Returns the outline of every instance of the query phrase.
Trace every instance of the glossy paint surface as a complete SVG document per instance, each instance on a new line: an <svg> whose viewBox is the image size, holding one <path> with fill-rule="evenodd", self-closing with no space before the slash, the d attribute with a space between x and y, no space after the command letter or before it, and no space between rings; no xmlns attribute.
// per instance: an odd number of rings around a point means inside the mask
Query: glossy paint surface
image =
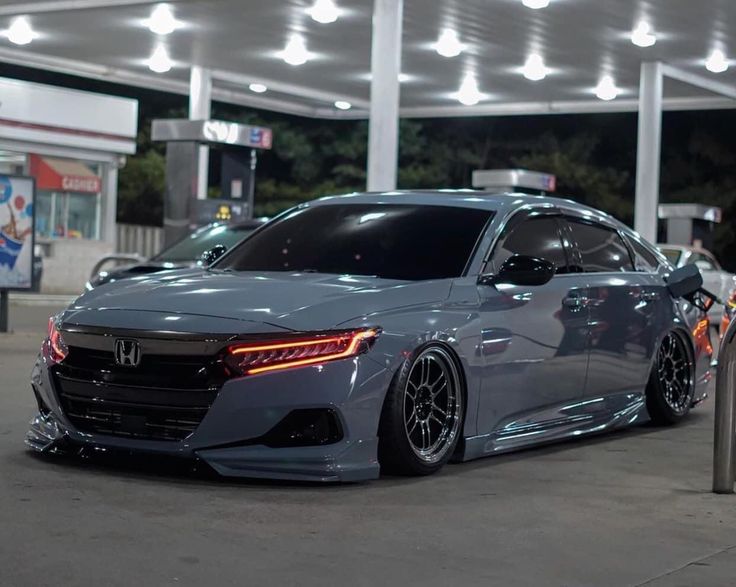
<svg viewBox="0 0 736 587"><path fill-rule="evenodd" d="M517 214L581 215L614 230L626 238L639 238L609 216L565 200L511 194L495 195L455 192L361 194L318 200L309 206L328 206L335 201L386 204L399 203L487 208L494 213L461 277L428 281L400 281L361 276L276 272L255 273L192 269L138 277L97 288L79 298L61 317L61 333L85 346L111 350L115 337L125 333L141 341L143 353L155 349L187 354L189 344L213 353L238 339L356 327L381 327L382 334L366 354L324 364L231 379L223 385L204 420L189 437L179 442L156 442L76 432L59 404L47 356L39 357L32 383L59 425L74 442L91 445L199 456L223 474L325 480L373 479L380 472L376 457L378 425L384 397L392 379L409 354L428 342L442 343L456 358L462 374L467 409L457 459L465 460L511 449L625 425L645 417L644 392L659 341L675 328L691 342L699 383L707 382L710 357L706 342L695 343L692 332L702 318L694 308L668 295L664 279L669 267L664 259L656 272L633 271L559 274L541 286L480 285L477 276L494 270L490 260L496 241ZM294 408L334 408L345 431L342 441L331 445L276 449L247 443L262 435Z"/></svg>

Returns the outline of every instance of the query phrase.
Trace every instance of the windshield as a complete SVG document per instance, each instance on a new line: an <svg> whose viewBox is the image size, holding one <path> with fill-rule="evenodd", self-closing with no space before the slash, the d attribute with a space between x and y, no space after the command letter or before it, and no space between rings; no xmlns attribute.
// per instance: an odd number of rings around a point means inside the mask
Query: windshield
<svg viewBox="0 0 736 587"><path fill-rule="evenodd" d="M189 262L197 260L203 253L216 245L224 245L228 250L254 231L256 226L233 227L225 225L209 226L199 229L152 258L151 260L167 262Z"/></svg>
<svg viewBox="0 0 736 587"><path fill-rule="evenodd" d="M243 271L313 272L346 275L363 275L402 280L422 280L458 277L462 274L476 244L493 212L487 210L449 206L386 204L328 204L295 210L279 221L270 225L240 245L216 264L216 268Z"/></svg>
<svg viewBox="0 0 736 587"><path fill-rule="evenodd" d="M670 263L677 267L682 251L678 249L664 248L660 247L660 251L663 253Z"/></svg>

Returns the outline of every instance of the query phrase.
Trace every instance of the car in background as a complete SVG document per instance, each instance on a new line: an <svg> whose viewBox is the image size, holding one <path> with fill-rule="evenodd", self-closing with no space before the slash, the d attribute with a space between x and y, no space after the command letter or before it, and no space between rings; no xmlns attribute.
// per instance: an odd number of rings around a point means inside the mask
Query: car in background
<svg viewBox="0 0 736 587"><path fill-rule="evenodd" d="M691 246L668 244L657 244L660 250L676 269L689 264L694 264L699 268L703 279L703 287L717 296L719 300L726 303L731 299L736 287L736 276L722 269L720 264L712 253L705 249ZM710 312L713 325L720 325L726 314L724 305L716 303Z"/></svg>
<svg viewBox="0 0 736 587"><path fill-rule="evenodd" d="M201 258L203 254L217 247L223 247L222 252L230 249L267 222L267 218L261 218L233 223L212 223L198 229L146 261L139 263L122 265L109 270L99 272L92 276L87 285L88 290L104 284L127 278L170 270L192 267L202 263Z"/></svg>
<svg viewBox="0 0 736 587"><path fill-rule="evenodd" d="M708 323L698 299L703 280L694 265L675 270L655 248L607 214L568 200L525 195L434 191L353 194L310 201L280 215L208 266L137 277L88 291L49 323L49 332L31 376L38 409L26 438L28 446L41 452L100 450L197 458L224 475L349 482L376 478L380 470L411 475L433 474L452 458L461 461L630 425L647 417L660 426L680 422L705 395L712 353Z"/></svg>

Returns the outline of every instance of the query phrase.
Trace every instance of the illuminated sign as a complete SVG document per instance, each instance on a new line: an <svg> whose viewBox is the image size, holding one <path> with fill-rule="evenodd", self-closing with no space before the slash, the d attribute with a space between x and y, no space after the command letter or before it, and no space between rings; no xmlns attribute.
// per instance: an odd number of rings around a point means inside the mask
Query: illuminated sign
<svg viewBox="0 0 736 587"><path fill-rule="evenodd" d="M186 141L246 147L268 150L272 148L273 137L271 128L259 127L230 122L214 120L164 119L153 121L152 132L152 140L157 141Z"/></svg>

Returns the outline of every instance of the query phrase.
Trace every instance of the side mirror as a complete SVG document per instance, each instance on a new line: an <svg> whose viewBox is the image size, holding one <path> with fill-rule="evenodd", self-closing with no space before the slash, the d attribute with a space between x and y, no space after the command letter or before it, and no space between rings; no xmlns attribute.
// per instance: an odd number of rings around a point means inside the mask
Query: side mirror
<svg viewBox="0 0 736 587"><path fill-rule="evenodd" d="M696 265L690 264L682 267L671 272L666 279L668 289L673 297L678 298L685 298L693 295L701 289L703 284L703 280L699 269Z"/></svg>
<svg viewBox="0 0 736 587"><path fill-rule="evenodd" d="M553 263L543 259L529 256L519 255L514 255L503 263L497 275L488 274L479 276L478 283L482 285L488 285L507 284L521 286L540 286L549 282L555 274L555 267Z"/></svg>
<svg viewBox="0 0 736 587"><path fill-rule="evenodd" d="M208 267L224 255L227 250L227 247L223 245L216 245L210 249L205 251L199 258L198 264L204 267Z"/></svg>

